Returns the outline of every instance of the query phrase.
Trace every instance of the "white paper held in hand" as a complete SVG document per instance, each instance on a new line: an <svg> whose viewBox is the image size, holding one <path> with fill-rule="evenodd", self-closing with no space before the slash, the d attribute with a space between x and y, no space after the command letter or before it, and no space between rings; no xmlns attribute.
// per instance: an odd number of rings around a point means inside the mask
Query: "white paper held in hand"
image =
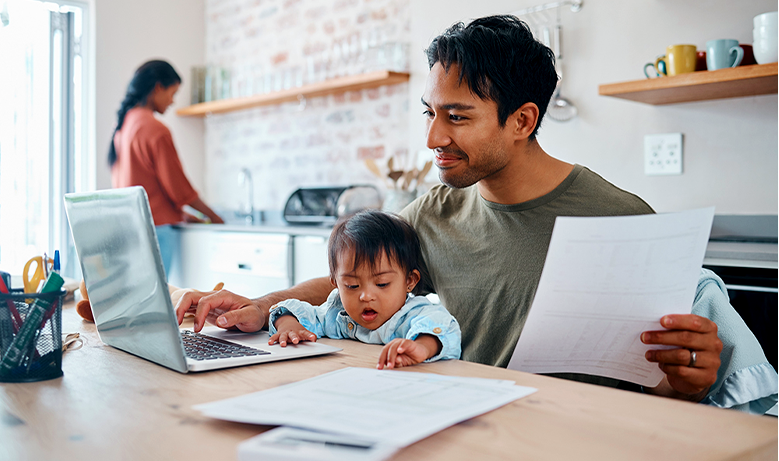
<svg viewBox="0 0 779 461"><path fill-rule="evenodd" d="M658 322L666 314L690 314L712 224L714 207L675 213L614 217L558 217L555 223L546 260L532 306L508 368L535 373L581 373L613 378L653 387L662 380L663 374L656 364L646 360L645 351L663 347L643 344L639 335L644 331L663 329Z"/></svg>

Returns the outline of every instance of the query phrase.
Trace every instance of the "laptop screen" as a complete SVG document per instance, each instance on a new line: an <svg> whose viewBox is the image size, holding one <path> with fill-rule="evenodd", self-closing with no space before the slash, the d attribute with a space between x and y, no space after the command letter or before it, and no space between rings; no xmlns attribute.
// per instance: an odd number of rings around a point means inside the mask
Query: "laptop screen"
<svg viewBox="0 0 779 461"><path fill-rule="evenodd" d="M99 336L104 343L178 371L187 371L186 363L174 311L171 303L147 196L143 187L133 187L65 195L66 210Z"/></svg>

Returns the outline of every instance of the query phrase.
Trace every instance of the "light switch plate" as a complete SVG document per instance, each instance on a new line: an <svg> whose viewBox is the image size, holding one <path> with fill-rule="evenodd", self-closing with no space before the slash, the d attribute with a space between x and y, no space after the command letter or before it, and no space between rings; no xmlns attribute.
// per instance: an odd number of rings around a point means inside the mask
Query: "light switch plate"
<svg viewBox="0 0 779 461"><path fill-rule="evenodd" d="M683 146L683 138L682 133L670 133L664 134L646 135L644 143L645 157L645 175L678 175L682 174Z"/></svg>

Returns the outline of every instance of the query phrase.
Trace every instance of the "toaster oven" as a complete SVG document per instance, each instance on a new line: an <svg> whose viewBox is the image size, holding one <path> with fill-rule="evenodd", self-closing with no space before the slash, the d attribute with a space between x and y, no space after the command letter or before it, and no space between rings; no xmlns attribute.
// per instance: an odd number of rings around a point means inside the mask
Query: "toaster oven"
<svg viewBox="0 0 779 461"><path fill-rule="evenodd" d="M287 223L294 224L333 225L342 216L348 215L367 208L380 208L382 204L381 197L378 190L374 186L366 185L355 185L351 186L304 188L299 188L292 193L286 202L282 216Z"/></svg>

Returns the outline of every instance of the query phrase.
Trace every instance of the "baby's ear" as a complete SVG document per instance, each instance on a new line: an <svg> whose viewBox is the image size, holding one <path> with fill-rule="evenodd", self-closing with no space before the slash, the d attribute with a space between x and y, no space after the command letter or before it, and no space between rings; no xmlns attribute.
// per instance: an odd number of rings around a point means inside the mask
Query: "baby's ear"
<svg viewBox="0 0 779 461"><path fill-rule="evenodd" d="M337 285L334 278L331 275L330 280L330 282L333 288L337 288Z"/></svg>
<svg viewBox="0 0 779 461"><path fill-rule="evenodd" d="M408 273L407 278L407 283L408 291L411 292L419 282L421 278L420 272L416 269L415 269Z"/></svg>

